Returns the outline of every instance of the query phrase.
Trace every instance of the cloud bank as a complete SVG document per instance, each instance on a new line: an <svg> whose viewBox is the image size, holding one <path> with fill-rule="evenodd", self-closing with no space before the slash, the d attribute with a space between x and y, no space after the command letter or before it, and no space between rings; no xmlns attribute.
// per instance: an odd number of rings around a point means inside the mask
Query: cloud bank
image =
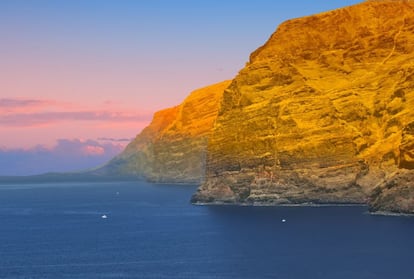
<svg viewBox="0 0 414 279"><path fill-rule="evenodd" d="M39 174L49 172L67 172L81 170L96 167L108 161L121 152L129 141L123 139L101 138L97 140L87 139L88 140L77 139L59 139L54 147L48 148L40 145L27 149L14 149L0 148L0 175L28 175Z"/></svg>
<svg viewBox="0 0 414 279"><path fill-rule="evenodd" d="M31 127L41 125L53 125L65 122L83 122L88 121L109 123L112 125L130 123L137 123L150 121L152 117L152 112L144 112L131 109L118 108L110 107L106 102L100 107L90 108L75 104L71 104L54 100L44 100L4 98L0 100L0 126L7 127Z"/></svg>

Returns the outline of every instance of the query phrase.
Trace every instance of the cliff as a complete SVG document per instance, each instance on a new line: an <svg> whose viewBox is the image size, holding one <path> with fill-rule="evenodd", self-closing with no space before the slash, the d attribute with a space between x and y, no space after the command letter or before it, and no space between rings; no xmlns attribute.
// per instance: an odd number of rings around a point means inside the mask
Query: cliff
<svg viewBox="0 0 414 279"><path fill-rule="evenodd" d="M154 116L151 124L142 131L126 148L123 152L94 173L112 176L116 175L141 177L150 181L159 182L199 183L203 180L205 172L205 165L207 145L207 140L210 134L217 115L219 104L224 90L231 82L229 80L193 91L180 105L157 112Z"/></svg>
<svg viewBox="0 0 414 279"><path fill-rule="evenodd" d="M264 45L251 54L250 60L231 83L223 94L217 119L208 143L206 179L192 199L196 203L290 204L295 203L370 203L372 210L385 210L397 212L414 212L414 3L407 1L367 1L360 4L312 16L290 20L282 24Z"/></svg>

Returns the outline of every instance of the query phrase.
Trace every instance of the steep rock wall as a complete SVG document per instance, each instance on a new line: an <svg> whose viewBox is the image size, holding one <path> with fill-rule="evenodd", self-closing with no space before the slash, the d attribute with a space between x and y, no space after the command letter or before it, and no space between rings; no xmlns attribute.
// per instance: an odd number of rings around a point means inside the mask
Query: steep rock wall
<svg viewBox="0 0 414 279"><path fill-rule="evenodd" d="M108 175L138 176L151 181L158 182L198 183L204 180L207 142L217 115L219 104L224 90L231 82L225 81L220 83L208 86L194 91L178 106L160 111L155 114L151 124L142 131L126 148L123 152L101 168L94 172Z"/></svg>
<svg viewBox="0 0 414 279"><path fill-rule="evenodd" d="M208 144L207 169L207 179L193 197L193 202L244 203L250 204L321 203L358 203L380 201L381 197L371 195L374 189L382 189L384 181L394 176L399 169L413 169L414 159L413 131L414 110L414 3L405 1L368 1L361 4L316 15L292 20L283 23L264 45L251 54L250 61L225 90L218 117ZM414 193L414 183L407 179L404 186ZM408 170L401 175L412 175ZM398 204L392 210L399 211ZM382 206L373 206L377 211ZM401 211L407 211L405 206Z"/></svg>

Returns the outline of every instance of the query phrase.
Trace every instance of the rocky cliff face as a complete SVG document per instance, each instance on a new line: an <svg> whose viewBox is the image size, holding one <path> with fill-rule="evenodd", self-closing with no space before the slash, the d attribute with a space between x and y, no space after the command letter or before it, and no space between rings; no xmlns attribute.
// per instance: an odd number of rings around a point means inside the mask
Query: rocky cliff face
<svg viewBox="0 0 414 279"><path fill-rule="evenodd" d="M291 20L282 24L266 43L252 54L249 63L240 72L223 94L218 117L208 144L207 167L207 178L193 198L194 202L203 203L207 202L260 204L319 203L371 203L373 210L388 210L414 213L414 3L407 1L368 1L361 4L312 16Z"/></svg>
<svg viewBox="0 0 414 279"><path fill-rule="evenodd" d="M154 182L162 182L199 183L204 179L207 144L207 140L210 134L217 115L219 104L224 90L231 82L225 81L192 92L181 105L160 111L155 114L151 124L142 131L126 148L120 155L116 157L103 167L94 172L109 175L138 176Z"/></svg>

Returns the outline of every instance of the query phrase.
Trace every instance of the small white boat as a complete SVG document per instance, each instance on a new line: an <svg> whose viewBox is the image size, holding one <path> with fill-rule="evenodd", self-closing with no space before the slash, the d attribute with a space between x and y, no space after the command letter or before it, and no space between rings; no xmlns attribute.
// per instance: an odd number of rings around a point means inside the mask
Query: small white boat
<svg viewBox="0 0 414 279"><path fill-rule="evenodd" d="M283 224L285 221L286 223L286 219L282 219Z"/></svg>
<svg viewBox="0 0 414 279"><path fill-rule="evenodd" d="M107 214L106 216L105 214L101 216L102 219L106 219L107 218Z"/></svg>

